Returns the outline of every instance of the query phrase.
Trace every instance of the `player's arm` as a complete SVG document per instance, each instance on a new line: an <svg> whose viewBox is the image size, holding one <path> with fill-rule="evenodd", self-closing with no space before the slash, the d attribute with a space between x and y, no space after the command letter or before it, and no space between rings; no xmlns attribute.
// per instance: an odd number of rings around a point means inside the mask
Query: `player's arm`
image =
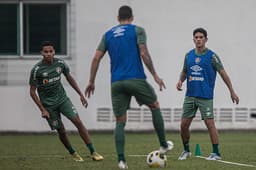
<svg viewBox="0 0 256 170"><path fill-rule="evenodd" d="M79 87L77 83L73 77L69 72L66 76L66 78L69 83L75 91L79 94L80 98L81 101L84 106L87 107L88 104L87 101L84 96Z"/></svg>
<svg viewBox="0 0 256 170"><path fill-rule="evenodd" d="M218 72L225 83L229 90L232 101L234 103L238 104L239 102L239 98L236 94L233 88L231 81L222 64L220 59L219 58L216 54L214 54L212 62L214 69Z"/></svg>
<svg viewBox="0 0 256 170"><path fill-rule="evenodd" d="M187 71L186 66L187 55L186 55L184 60L183 67L183 68L180 74L179 79L176 85L177 90L182 91L182 85L183 83L186 79L186 75Z"/></svg>
<svg viewBox="0 0 256 170"><path fill-rule="evenodd" d="M232 84L230 79L228 75L224 69L223 69L219 71L219 73L225 83L228 88L230 92L230 97L231 95L232 102L238 104L239 102L239 98L236 94L232 86Z"/></svg>
<svg viewBox="0 0 256 170"><path fill-rule="evenodd" d="M91 63L90 72L90 76L88 84L86 87L85 92L85 96L88 96L88 98L94 93L95 87L95 80L96 76L100 63L100 62L104 55L106 51L105 36L103 36L101 41L96 51Z"/></svg>
<svg viewBox="0 0 256 170"><path fill-rule="evenodd" d="M50 117L49 112L45 109L40 100L37 94L36 93L36 86L32 85L30 85L30 95L33 100L36 104L40 110L42 114L42 117L48 119Z"/></svg>
<svg viewBox="0 0 256 170"><path fill-rule="evenodd" d="M139 48L140 54L141 57L143 61L147 68L154 78L155 82L156 81L160 88L160 91L162 91L162 88L165 88L165 85L163 81L158 75L155 70L153 63L153 62L149 53L146 43L146 34L144 29L140 27L138 27L136 28L137 36L137 43Z"/></svg>

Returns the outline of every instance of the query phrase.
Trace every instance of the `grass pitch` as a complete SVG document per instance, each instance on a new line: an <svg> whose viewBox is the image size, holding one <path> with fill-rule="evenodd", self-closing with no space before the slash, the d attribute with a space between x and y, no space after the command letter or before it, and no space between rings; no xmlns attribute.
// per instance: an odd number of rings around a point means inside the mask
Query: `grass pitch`
<svg viewBox="0 0 256 170"><path fill-rule="evenodd" d="M82 156L86 160L83 162L74 162L60 142L56 134L44 135L29 135L25 134L13 135L0 135L0 170L86 170L118 170L114 143L113 134L109 133L91 133L92 140L97 151L103 155L105 159L103 161L99 162L92 161L89 157L89 152L78 135L74 134L68 135L73 146ZM176 170L240 170L251 170L256 169L256 161L255 157L256 153L256 132L220 132L220 150L224 161L228 161L236 163L240 163L248 165L252 165L255 167L249 167L224 163L215 161L208 161L194 156L185 161L176 161L183 148L182 147L180 136L178 133L167 133L167 138L174 142L174 148L168 155L167 167L161 169ZM126 150L127 162L130 170L143 170L154 169L148 167L146 163L146 155L150 152L159 148L157 139L155 133L126 133ZM200 144L202 156L208 156L212 149L211 148L210 140L207 132L192 132L190 147L194 155L195 145Z"/></svg>

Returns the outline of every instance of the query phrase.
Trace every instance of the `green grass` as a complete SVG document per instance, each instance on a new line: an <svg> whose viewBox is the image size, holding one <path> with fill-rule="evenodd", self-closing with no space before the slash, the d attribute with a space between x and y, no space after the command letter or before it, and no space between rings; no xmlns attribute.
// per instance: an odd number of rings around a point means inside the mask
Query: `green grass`
<svg viewBox="0 0 256 170"><path fill-rule="evenodd" d="M87 149L78 135L74 134L69 135L71 142L76 150L85 158L85 162L74 162L68 154L58 139L57 135L53 134L49 135L0 135L0 170L86 170L113 170L117 169L117 163L113 135L108 133L96 134L91 134L96 150L106 158L100 162L93 162L88 156L88 149ZM240 163L254 165L256 166L256 132L220 132L220 149L222 154L223 160ZM167 137L174 142L174 148L168 155L167 167L162 169L181 170L242 170L249 170L256 169L255 167L245 167L236 165L232 165L214 161L208 161L199 158L193 157L185 161L177 161L177 158L182 151L182 147L180 137L178 133L168 133ZM159 148L156 136L155 134L133 133L127 133L126 138L126 152L128 165L130 170L146 170L151 169L146 164L146 157L134 157L128 155L145 155L150 152ZM191 149L193 153L197 143L200 145L203 156L207 156L211 151L211 145L209 139L208 133L192 132L191 139Z"/></svg>

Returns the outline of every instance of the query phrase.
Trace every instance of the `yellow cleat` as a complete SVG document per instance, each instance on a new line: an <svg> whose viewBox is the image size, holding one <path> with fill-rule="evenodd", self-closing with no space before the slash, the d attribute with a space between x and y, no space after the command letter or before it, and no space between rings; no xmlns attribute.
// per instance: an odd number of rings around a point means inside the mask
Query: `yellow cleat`
<svg viewBox="0 0 256 170"><path fill-rule="evenodd" d="M73 159L74 160L78 162L83 162L84 161L82 157L76 152L75 151L72 155Z"/></svg>
<svg viewBox="0 0 256 170"><path fill-rule="evenodd" d="M103 156L102 156L98 153L97 152L93 152L91 156L91 158L95 161L100 161L104 159Z"/></svg>

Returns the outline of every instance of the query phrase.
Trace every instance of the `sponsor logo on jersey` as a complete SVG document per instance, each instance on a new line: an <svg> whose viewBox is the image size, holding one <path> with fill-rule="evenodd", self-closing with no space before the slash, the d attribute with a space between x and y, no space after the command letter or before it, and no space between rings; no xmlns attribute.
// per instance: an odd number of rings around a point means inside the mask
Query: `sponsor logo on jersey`
<svg viewBox="0 0 256 170"><path fill-rule="evenodd" d="M65 62L62 60L58 60L58 63L60 63L64 64Z"/></svg>
<svg viewBox="0 0 256 170"><path fill-rule="evenodd" d="M59 80L61 79L61 76L57 76L59 77L55 77L50 79L43 79L43 84L45 84L45 85Z"/></svg>
<svg viewBox="0 0 256 170"><path fill-rule="evenodd" d="M192 75L200 76L201 75L201 71L204 69L198 65L193 65L191 68L191 70L194 70L191 72L191 76Z"/></svg>
<svg viewBox="0 0 256 170"><path fill-rule="evenodd" d="M124 34L125 29L121 27L118 27L113 31L114 37L123 36Z"/></svg>
<svg viewBox="0 0 256 170"><path fill-rule="evenodd" d="M204 81L204 78L203 77L189 76L189 81Z"/></svg>
<svg viewBox="0 0 256 170"><path fill-rule="evenodd" d="M190 67L194 72L198 72L203 70L203 68L198 65L192 65L194 66Z"/></svg>

